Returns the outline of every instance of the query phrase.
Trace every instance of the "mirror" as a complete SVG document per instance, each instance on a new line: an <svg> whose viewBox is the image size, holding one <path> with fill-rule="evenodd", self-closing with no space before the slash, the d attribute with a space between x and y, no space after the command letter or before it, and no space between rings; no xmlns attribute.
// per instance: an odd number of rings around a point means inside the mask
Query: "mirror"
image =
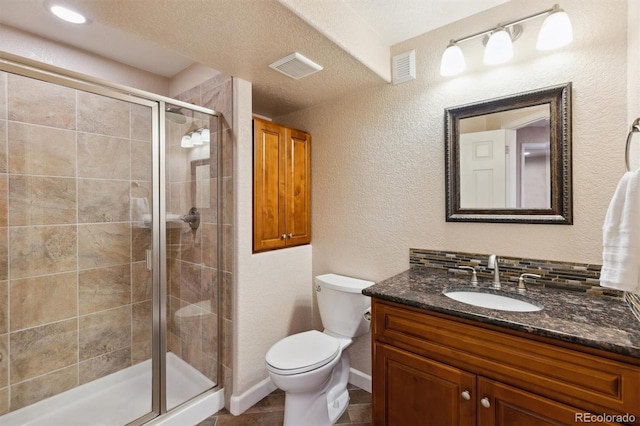
<svg viewBox="0 0 640 426"><path fill-rule="evenodd" d="M445 118L446 220L452 222L541 223L548 224L572 224L571 149L571 83L561 85L446 109Z"/></svg>
<svg viewBox="0 0 640 426"><path fill-rule="evenodd" d="M191 160L191 196L192 204L199 209L211 209L210 185L210 158L203 158L205 159Z"/></svg>

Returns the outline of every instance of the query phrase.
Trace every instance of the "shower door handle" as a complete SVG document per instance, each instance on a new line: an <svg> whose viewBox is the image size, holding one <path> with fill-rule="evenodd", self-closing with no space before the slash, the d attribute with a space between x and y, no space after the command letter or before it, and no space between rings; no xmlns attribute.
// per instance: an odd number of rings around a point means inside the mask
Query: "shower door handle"
<svg viewBox="0 0 640 426"><path fill-rule="evenodd" d="M152 271L153 269L153 250L147 249L146 248L145 255L145 261L147 270Z"/></svg>

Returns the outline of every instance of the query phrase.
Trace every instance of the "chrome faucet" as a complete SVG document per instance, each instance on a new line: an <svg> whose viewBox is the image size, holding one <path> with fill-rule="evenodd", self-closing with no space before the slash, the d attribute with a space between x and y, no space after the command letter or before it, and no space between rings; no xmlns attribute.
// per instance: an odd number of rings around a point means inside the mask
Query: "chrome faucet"
<svg viewBox="0 0 640 426"><path fill-rule="evenodd" d="M487 267L494 270L494 274L493 287L495 289L501 289L499 270L498 264L498 260L495 254L491 254L489 257Z"/></svg>
<svg viewBox="0 0 640 426"><path fill-rule="evenodd" d="M524 273L520 275L518 283L518 293L522 294L526 293L525 279L528 277L535 278L541 278L541 275L537 274L529 273Z"/></svg>

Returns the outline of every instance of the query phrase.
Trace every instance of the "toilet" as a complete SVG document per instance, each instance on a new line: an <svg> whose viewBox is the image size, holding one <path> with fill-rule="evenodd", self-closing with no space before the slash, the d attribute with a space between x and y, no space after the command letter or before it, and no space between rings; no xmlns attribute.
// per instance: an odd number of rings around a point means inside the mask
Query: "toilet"
<svg viewBox="0 0 640 426"><path fill-rule="evenodd" d="M374 282L333 274L326 274L315 277L315 288L321 318L324 328L323 332L313 330L288 336L274 344L266 354L266 365L271 379L276 386L285 392L284 426L326 426L334 424L347 408L349 401L347 387L349 375L349 359L345 351L355 337L368 333L370 326L368 315L370 308L370 298L360 292Z"/></svg>

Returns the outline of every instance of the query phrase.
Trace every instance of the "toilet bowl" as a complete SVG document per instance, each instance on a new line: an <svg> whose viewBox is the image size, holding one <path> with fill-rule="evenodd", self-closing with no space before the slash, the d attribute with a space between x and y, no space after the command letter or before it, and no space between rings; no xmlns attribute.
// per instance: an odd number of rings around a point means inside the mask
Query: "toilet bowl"
<svg viewBox="0 0 640 426"><path fill-rule="evenodd" d="M371 286L373 282L332 274L327 274L316 277L315 284L320 314L325 330L321 332L313 330L289 336L272 345L265 357L266 365L271 379L276 386L285 392L285 408L284 425L325 426L334 424L347 408L349 400L347 388L349 373L349 359L345 350L355 338L369 331L369 322L364 316L370 306L370 298L361 294L362 289Z"/></svg>

